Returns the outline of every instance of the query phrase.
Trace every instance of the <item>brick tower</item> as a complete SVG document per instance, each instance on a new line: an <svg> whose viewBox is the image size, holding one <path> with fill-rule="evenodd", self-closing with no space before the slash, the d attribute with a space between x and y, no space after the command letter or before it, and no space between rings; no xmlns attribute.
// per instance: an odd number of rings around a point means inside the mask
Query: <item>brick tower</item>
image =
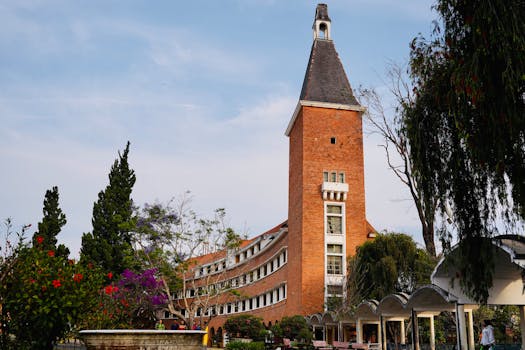
<svg viewBox="0 0 525 350"><path fill-rule="evenodd" d="M331 297L343 296L346 271L346 257L354 254L356 247L367 239L368 228L365 213L364 170L362 130L362 115L364 108L360 106L355 98L331 37L331 21L328 15L327 5L319 4L316 9L313 30L314 39L299 101L286 131L289 141L289 204L288 215L289 253L287 314L311 314L323 311Z"/></svg>

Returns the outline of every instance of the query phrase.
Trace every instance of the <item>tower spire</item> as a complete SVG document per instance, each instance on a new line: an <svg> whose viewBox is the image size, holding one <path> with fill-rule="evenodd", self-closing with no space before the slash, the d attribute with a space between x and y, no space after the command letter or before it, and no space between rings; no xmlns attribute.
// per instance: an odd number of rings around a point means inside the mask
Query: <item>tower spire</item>
<svg viewBox="0 0 525 350"><path fill-rule="evenodd" d="M314 40L319 39L331 40L330 31L331 24L331 20L328 14L328 9L326 4L318 4L316 9L316 13L313 25L312 27L313 29Z"/></svg>

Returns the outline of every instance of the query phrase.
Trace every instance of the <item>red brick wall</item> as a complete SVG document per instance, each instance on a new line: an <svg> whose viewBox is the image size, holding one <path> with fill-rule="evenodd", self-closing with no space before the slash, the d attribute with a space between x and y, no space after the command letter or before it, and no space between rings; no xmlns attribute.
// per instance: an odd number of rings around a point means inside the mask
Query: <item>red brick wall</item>
<svg viewBox="0 0 525 350"><path fill-rule="evenodd" d="M288 266L288 291L287 312L289 315L302 314L303 294L302 287L303 273L302 275L303 263L302 259L303 253L302 233L303 221L303 177L303 120L301 111L298 116L292 129L289 136L289 190L288 229L289 243Z"/></svg>
<svg viewBox="0 0 525 350"><path fill-rule="evenodd" d="M325 250L324 235L324 204L320 188L323 181L323 171L343 171L346 177L345 182L349 184L349 191L346 203L346 235L347 252L350 256L355 252L355 248L366 240L363 146L362 141L362 122L360 112L303 106L290 133L289 216L290 248L289 270L298 277L289 277L289 297L296 294L288 303L290 313L310 314L323 311L324 295L324 254ZM336 137L336 144L330 144L331 137Z"/></svg>

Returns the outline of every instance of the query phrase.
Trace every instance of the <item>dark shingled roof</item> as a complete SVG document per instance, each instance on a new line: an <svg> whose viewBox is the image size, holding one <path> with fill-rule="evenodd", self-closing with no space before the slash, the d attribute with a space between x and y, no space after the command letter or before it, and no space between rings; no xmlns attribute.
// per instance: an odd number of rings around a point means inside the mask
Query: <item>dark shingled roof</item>
<svg viewBox="0 0 525 350"><path fill-rule="evenodd" d="M354 95L332 40L315 39L312 48L299 100L303 100L351 105L359 105Z"/></svg>

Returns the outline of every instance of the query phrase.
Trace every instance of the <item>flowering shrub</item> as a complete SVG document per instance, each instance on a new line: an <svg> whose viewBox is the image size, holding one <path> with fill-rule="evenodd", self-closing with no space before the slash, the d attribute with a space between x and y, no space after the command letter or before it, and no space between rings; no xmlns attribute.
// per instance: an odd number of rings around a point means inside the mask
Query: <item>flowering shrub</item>
<svg viewBox="0 0 525 350"><path fill-rule="evenodd" d="M95 310L91 313L86 325L88 328L104 328L108 329L117 328L136 328L141 329L154 328L156 317L156 312L160 309L164 308L167 302L168 298L162 291L162 284L156 277L156 269L149 269L140 273L136 273L130 270L125 270L117 281L110 281L113 277L112 273L107 274L110 283L101 289L98 296L98 304Z"/></svg>
<svg viewBox="0 0 525 350"><path fill-rule="evenodd" d="M15 335L16 343L13 348L51 349L53 342L62 337L75 326L86 312L93 308L93 302L96 298L97 292L103 282L103 277L97 270L82 266L74 261L55 254L54 250L42 249L43 240L37 238L35 246L22 249L11 271L5 279L0 288L3 299L2 312L2 335ZM7 336L3 341L2 347L6 348Z"/></svg>

